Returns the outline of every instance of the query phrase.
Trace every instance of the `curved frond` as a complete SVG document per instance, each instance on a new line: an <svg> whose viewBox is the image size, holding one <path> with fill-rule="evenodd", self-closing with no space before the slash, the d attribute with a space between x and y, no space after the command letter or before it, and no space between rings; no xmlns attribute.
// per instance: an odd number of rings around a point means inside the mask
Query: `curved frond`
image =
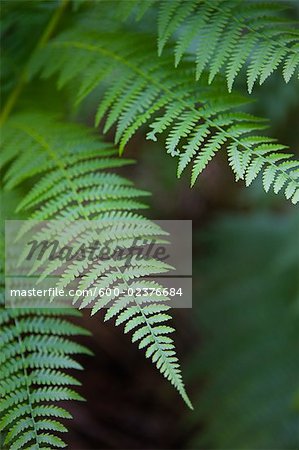
<svg viewBox="0 0 299 450"><path fill-rule="evenodd" d="M215 153L221 149L228 149L232 168L238 178L244 178L248 185L261 172L272 166L278 186L273 182L274 193L283 188L287 197L297 202L299 184L298 180L297 163L290 155L283 153L284 147L273 140L271 145L265 145L270 139L257 133L267 127L264 120L238 110L249 101L239 95L227 93L220 78L210 86L207 85L207 76L203 76L197 84L193 82L192 62L184 60L175 72L170 66L171 48L165 48L163 59L158 58L150 36L140 35L101 34L97 32L80 30L76 28L59 36L31 61L31 74L42 69L42 76L47 77L58 71L58 85L63 86L66 81L75 79L79 86L75 101L80 102L99 85L105 86L104 98L99 98L99 105L96 116L96 126L103 120L105 133L113 126L116 127L115 140L122 152L129 139L145 124L152 130L147 133L147 139L156 140L158 135L166 135L165 147L168 153L179 160L178 171L179 177L188 165L192 164L192 185ZM85 67L93 67L92 76L87 70L82 78L79 69L74 70L73 62L77 57ZM242 170L236 168L240 163L237 158L242 158Z"/></svg>
<svg viewBox="0 0 299 450"><path fill-rule="evenodd" d="M64 246L75 241L78 247L92 248L95 241L112 249L132 249L136 244L136 238L143 242L147 239L165 243L165 232L156 224L134 212L147 206L138 199L148 193L137 189L127 179L104 170L126 165L132 161L115 157L115 151L110 144L105 143L83 126L72 124L64 124L45 114L17 114L5 127L5 150L12 160L6 174L6 186L10 188L37 174L42 177L21 202L19 209L34 209L30 219L42 221L53 220L49 226L43 226L38 235L41 239L54 239L59 231L60 244ZM168 272L172 267L157 258L140 259L133 254L129 264L126 259L77 258L66 264L58 258L44 266L44 260L37 260L31 272L39 275L40 281L52 273L59 273L58 288L67 291L71 288L82 291L89 289L92 295L75 295L72 302L81 308L90 307L92 314L106 308L106 319L114 317L117 325L125 324L125 332L132 332L132 342L138 342L139 348L143 348L163 375L173 384L188 405L192 407L185 390L173 340L169 335L175 330L166 323L172 318L167 313L171 305L169 296L163 294L163 286L150 279L156 275ZM38 158L38 165L32 161L30 150L33 146ZM29 339L25 342L34 349L39 342ZM66 345L70 352L74 348L60 341L61 348ZM144 291L144 295L135 296L136 289Z"/></svg>
<svg viewBox="0 0 299 450"><path fill-rule="evenodd" d="M175 67L181 62L184 54L190 53L195 55L196 79L200 78L205 69L209 74L208 80L210 84L221 70L225 72L229 91L231 91L235 80L242 68L246 68L248 89L250 93L258 80L260 85L276 70L281 69L285 81L289 82L293 74L299 76L299 34L298 25L284 13L291 7L285 1L261 2L256 0L241 3L234 0L181 0L171 1L165 0L154 3L154 9L158 9L158 54L161 55L168 41L172 40L176 42L174 50L175 60ZM130 11L135 13L138 19L141 6L139 1L129 1ZM125 8L126 2L121 1L119 6L121 10ZM147 9L152 6L149 2Z"/></svg>

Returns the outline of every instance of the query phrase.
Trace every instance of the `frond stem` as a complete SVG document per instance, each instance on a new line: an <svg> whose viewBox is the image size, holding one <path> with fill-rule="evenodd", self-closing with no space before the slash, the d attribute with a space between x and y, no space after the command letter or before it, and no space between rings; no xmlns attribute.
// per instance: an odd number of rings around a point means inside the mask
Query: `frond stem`
<svg viewBox="0 0 299 450"><path fill-rule="evenodd" d="M18 341L20 349L24 376L26 387L27 396L30 413L31 418L33 426L33 430L37 447L37 450L39 450L40 449L37 431L37 428L34 416L31 400L30 386L28 378L28 374L25 362L24 354L26 350L25 348L24 350L24 345L21 336L21 330L19 324L19 323L16 317L14 317L14 321L16 328L18 331Z"/></svg>
<svg viewBox="0 0 299 450"><path fill-rule="evenodd" d="M89 220L86 215L78 192L74 183L65 167L64 163L60 159L57 155L55 151L50 146L46 140L32 129L23 125L18 124L15 126L32 138L49 154L50 158L54 161L65 177L68 181L71 189L79 207L81 210L82 216Z"/></svg>
<svg viewBox="0 0 299 450"><path fill-rule="evenodd" d="M31 56L30 56L22 71L15 87L9 96L3 108L2 112L0 116L0 127L4 124L14 107L28 80L28 67ZM38 50L46 45L46 44L53 33L57 25L60 20L69 0L61 0L60 6L56 9L44 31L39 40L32 53L33 54Z"/></svg>

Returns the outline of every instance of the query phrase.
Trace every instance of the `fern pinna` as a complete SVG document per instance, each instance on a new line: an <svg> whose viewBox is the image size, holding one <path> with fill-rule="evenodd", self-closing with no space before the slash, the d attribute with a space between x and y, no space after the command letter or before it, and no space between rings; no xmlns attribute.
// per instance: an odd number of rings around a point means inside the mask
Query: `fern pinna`
<svg viewBox="0 0 299 450"><path fill-rule="evenodd" d="M94 220L99 223L101 243L128 248L134 245L135 238L154 238L159 243L159 236L164 234L160 227L133 211L147 206L135 199L148 193L137 189L126 179L118 175L105 172L104 169L124 166L131 161L115 157L116 151L111 144L104 143L87 129L79 125L61 123L53 118L40 113L15 116L7 125L4 135L5 150L3 154L4 160L15 158L6 173L5 181L8 187L14 187L24 180L38 174L42 175L40 180L21 202L19 209L34 210L30 218L36 220L62 220L65 228L65 221L70 224L77 220ZM121 294L112 298L105 295L100 297L75 298L75 302L81 301L80 307L92 306L92 313L107 307L105 319L115 318L116 325L125 324L125 332L133 331L132 340L139 343L139 348L146 349L146 356L151 358L160 371L175 387L189 406L192 407L185 390L172 338L168 335L175 330L166 324L169 320L169 297L162 295L145 296L138 298ZM97 261L75 261L62 270L58 284L58 288L66 288L79 278L79 289L86 289L94 285L99 289L110 287L119 288L122 293L122 287L164 289L161 285L144 277L169 271L171 266L153 258L146 260L133 257L129 267L126 267L126 261L110 260L101 264ZM79 242L92 245L96 231L75 225L75 231L71 232L70 225L61 238L64 245L75 237ZM55 272L62 265L61 261L53 261L41 275L40 279ZM42 232L43 238L52 236L51 228L46 228ZM29 149L34 150L36 158L32 159Z"/></svg>
<svg viewBox="0 0 299 450"><path fill-rule="evenodd" d="M170 65L172 47L164 49L162 60L157 57L152 37L148 35L109 33L102 34L97 31L87 31L81 26L63 34L54 39L42 52L36 54L31 63L31 76L40 70L45 78L59 72L58 88L73 80L79 85L74 102L79 103L100 85L105 86L105 93L99 104L94 122L97 126L104 117L104 132L108 132L112 126L116 125L115 143L119 145L121 154L128 141L142 125L147 124L151 129L147 134L148 139L156 140L159 134L167 135L165 145L168 153L178 159L178 177L188 165L192 164L191 186L217 152L221 149L227 150L229 162L237 179L244 179L248 186L261 172L265 190L273 189L276 194L283 189L287 198L291 198L293 203L299 202L299 163L292 158L292 154L283 152L286 147L259 132L268 127L264 120L239 109L248 103L248 99L236 94L228 94L220 77L209 87L205 76L197 84L193 81L193 63L185 59L174 72ZM83 78L79 65L74 66L74 60L79 60L86 66L93 69L85 72Z"/></svg>
<svg viewBox="0 0 299 450"><path fill-rule="evenodd" d="M173 50L175 57L175 67L181 62L183 55L190 52L194 53L195 71L196 80L200 78L205 69L208 73L208 83L211 83L220 71L225 73L228 88L231 92L235 80L242 68L246 65L248 91L251 92L257 80L261 85L276 70L282 67L283 78L287 83L293 75L299 75L299 32L295 22L290 17L290 5L285 2L262 2L254 0L240 3L234 0L172 0L128 1L122 0L119 5L122 17L126 18L132 14L139 20L151 6L158 11L158 54L162 55L165 46L169 40L175 40L175 45Z"/></svg>

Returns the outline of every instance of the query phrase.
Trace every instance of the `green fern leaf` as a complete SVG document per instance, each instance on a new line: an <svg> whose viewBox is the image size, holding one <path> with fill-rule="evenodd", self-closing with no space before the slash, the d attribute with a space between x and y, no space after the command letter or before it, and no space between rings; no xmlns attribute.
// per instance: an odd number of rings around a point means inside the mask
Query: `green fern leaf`
<svg viewBox="0 0 299 450"><path fill-rule="evenodd" d="M198 176L204 169L208 163L223 144L227 140L223 132L219 132L221 133L216 134L213 138L209 139L195 160L194 166L192 171L191 184L193 186Z"/></svg>
<svg viewBox="0 0 299 450"><path fill-rule="evenodd" d="M132 248L136 238L153 239L157 242L165 242L165 232L157 225L133 211L146 206L132 199L148 194L143 191L136 189L124 178L102 171L108 168L118 167L126 164L126 160L106 156L115 153L111 146L101 141L85 127L60 123L55 118L39 113L16 115L5 127L5 142L8 153L10 144L16 145L15 136L17 135L18 148L13 150L23 159L29 154L32 142L40 156L38 172L42 177L22 201L21 206L34 210L31 218L41 220L55 219L52 227L43 227L39 233L41 240L53 238L58 228L61 243L67 246L74 238L90 247L96 238L101 244L116 248ZM173 384L187 404L192 407L185 390L173 341L168 335L174 329L165 324L171 317L163 312L169 309L162 303L171 300L168 296L156 294L139 298L134 296L123 296L123 290L150 289L163 291L163 286L146 280L145 277L167 272L173 267L156 259L138 259L135 254L127 267L126 260L110 259L100 264L96 261L76 260L66 266L60 260L51 262L44 268L44 259L37 260L30 273L37 274L42 266L44 271L39 273L39 281L59 269L60 276L56 286L68 290L74 282L78 282L78 289L98 288L91 297L74 297L74 303L79 303L79 308L90 306L92 315L105 307L107 311L106 318L116 317L116 324L124 324L126 332L132 332L132 342L139 342L140 348L151 348L153 361L162 374ZM48 352L38 355L34 353L41 345L43 337L30 337L26 340L27 347L33 350L34 357L28 357L27 365L33 369L42 367L43 371L38 378L44 386L48 377L48 387L33 392L32 397L34 402L71 398L79 399L78 395L66 386L69 380L57 375L56 368L81 368L70 356L73 352L85 351L79 346L59 337L47 339ZM22 330L33 332L73 334L76 329L74 325L65 327L59 319L49 318L45 321L20 321ZM6 175L7 186L15 186L35 173L26 165L21 169L17 159L11 163ZM97 233L83 225L76 225L75 219L89 221L96 220ZM98 294L102 289L118 289L118 293L112 296ZM69 226L56 226L57 220L68 221ZM4 372L7 376L11 369L9 365ZM59 387L51 386L55 380ZM56 347L61 350L53 352Z"/></svg>
<svg viewBox="0 0 299 450"><path fill-rule="evenodd" d="M58 335L68 335L61 326L57 336L54 328L43 327L44 321L49 320L54 314L59 315L59 310L55 309L49 310L43 308L37 316L31 309L14 309L4 310L1 305L0 314L2 321L2 326L0 334L1 361L0 382L1 405L0 410L0 427L5 436L4 442L11 449L40 448L40 444L46 439L61 446L65 446L64 442L55 433L67 430L56 418L70 418L69 413L60 407L43 402L54 402L60 400L83 400L80 396L67 386L79 384L77 380L63 372L69 367L77 369L83 368L69 357L69 354L90 353L86 348L73 342L67 338L61 339ZM80 328L76 327L73 334L80 334ZM52 386L47 396L47 384ZM55 366L55 370L48 369ZM69 323L69 327L74 326Z"/></svg>
<svg viewBox="0 0 299 450"><path fill-rule="evenodd" d="M245 177L246 185L249 186L256 177L261 170L264 164L264 160L260 158L255 158L250 164L247 169Z"/></svg>
<svg viewBox="0 0 299 450"><path fill-rule="evenodd" d="M229 163L232 168L233 172L234 172L236 177L236 181L240 180L238 179L243 179L244 175L243 158L244 155L238 149L238 144L236 143L232 143L234 144L229 145L228 150Z"/></svg>
<svg viewBox="0 0 299 450"><path fill-rule="evenodd" d="M72 63L68 61L71 55L80 55L81 60L98 68L99 84L108 83L108 88L97 113L97 123L104 117L104 131L108 131L111 126L116 126L115 141L121 144L120 151L122 152L127 142L140 127L146 124L151 128L146 138L156 140L159 134L166 133L166 149L174 157L179 157L178 172L179 177L188 164L193 164L191 185L215 153L227 144L236 144L240 153L244 154L243 169L239 169L239 177L245 173L248 165L252 162L252 167L258 163L253 161L259 154L258 144L273 142L273 146L263 153L263 170L274 163L270 151L285 149L267 136L255 140L255 131L266 129L266 124L259 118L233 110L249 101L238 95L232 96L223 89L223 80L219 78L208 88L207 77L202 77L198 84L192 82L191 63L183 60L175 72L169 67L171 48L164 48L163 59L157 58L155 49L149 36L128 35L124 41L124 37L119 34L104 35L92 30L88 32L74 29L57 37L41 54L37 54L32 62L31 68L32 74L41 69L43 77L48 75L48 61L55 59L55 71L61 74L66 72L79 83L85 83L89 75L85 73L82 81L72 73ZM231 59L227 66L228 80L230 87L240 66L240 57L235 60ZM283 171L287 178L286 183L298 183L298 175L291 175L291 169L277 164L278 173ZM253 46L257 38L250 33L246 40L241 39L237 47L241 50L244 45ZM216 140L221 133L223 137L215 150L211 147L206 148L205 139L208 135L210 141ZM61 199L61 204L55 202L51 214L65 207L65 199ZM257 15L264 14L263 8L259 9L254 3L252 9ZM168 11L170 15L166 14L163 27L166 27L172 13ZM128 209L133 209L139 205L131 201L127 205ZM113 77L114 70L121 75L117 78ZM105 75L102 80L102 68L105 68ZM254 76L255 78L262 73L258 70ZM175 4L169 9L174 11ZM76 38L80 34L80 41ZM209 11L211 7L206 5Z"/></svg>
<svg viewBox="0 0 299 450"><path fill-rule="evenodd" d="M158 10L158 55L166 47L166 43L172 39L177 42L175 49L175 67L182 59L183 54L188 52L195 53L196 79L200 77L204 68L208 67L210 71L209 82L213 80L215 76L222 68L226 71L229 91L231 89L234 81L242 67L247 66L248 89L250 93L254 84L259 76L261 85L283 62L284 66L283 76L287 83L298 69L299 64L298 55L299 36L292 20L287 18L284 13L290 6L280 2L270 2L262 3L257 0L244 3L241 9L239 3L232 0L216 0L212 2L205 0L199 2L180 0L170 2L166 0L153 4Z"/></svg>
<svg viewBox="0 0 299 450"><path fill-rule="evenodd" d="M297 67L299 63L299 44L293 47L295 48L293 49L297 49L297 53L296 53L289 55L285 62L283 70L283 75L286 82L289 82Z"/></svg>

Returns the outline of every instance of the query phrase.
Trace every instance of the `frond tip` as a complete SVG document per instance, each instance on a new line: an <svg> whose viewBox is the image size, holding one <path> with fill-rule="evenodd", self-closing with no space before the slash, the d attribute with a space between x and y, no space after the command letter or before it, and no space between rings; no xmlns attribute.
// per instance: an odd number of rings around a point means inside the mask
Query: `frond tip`
<svg viewBox="0 0 299 450"><path fill-rule="evenodd" d="M108 309L105 316L105 321L116 315L115 325L125 324L125 333L134 330L132 337L132 342L138 342L138 348L146 350L146 358L151 358L153 362L164 376L169 380L178 391L189 408L194 409L185 390L179 365L175 350L174 343L169 334L175 331L172 327L164 324L172 318L167 312L171 307L163 303L170 299L162 296L153 296L143 300L135 299L135 303L132 305L130 297L124 297ZM153 281L147 281L143 280L132 284L131 288L137 287L147 289L159 289L161 286Z"/></svg>

